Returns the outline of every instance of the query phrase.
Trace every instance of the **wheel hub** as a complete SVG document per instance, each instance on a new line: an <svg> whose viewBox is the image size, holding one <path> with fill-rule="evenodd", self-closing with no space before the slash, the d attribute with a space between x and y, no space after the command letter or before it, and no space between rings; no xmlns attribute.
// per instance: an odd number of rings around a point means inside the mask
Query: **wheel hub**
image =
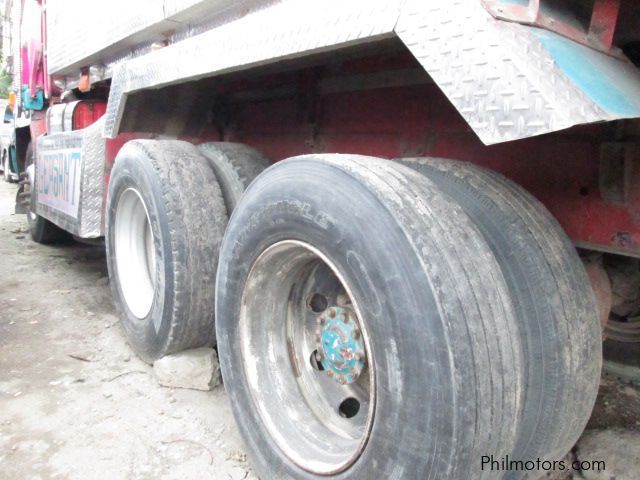
<svg viewBox="0 0 640 480"><path fill-rule="evenodd" d="M349 287L332 261L311 245L295 240L285 240L272 245L260 254L249 271L242 296L238 327L243 366L255 408L270 436L288 458L300 468L315 475L332 476L344 471L358 459L370 437L376 401L375 364L371 360L367 327Z"/></svg>
<svg viewBox="0 0 640 480"><path fill-rule="evenodd" d="M355 313L348 307L331 307L318 317L319 328L318 333L318 344L319 359L328 376L341 384L350 384L355 382L361 374L366 362L364 345L361 333L358 326Z"/></svg>

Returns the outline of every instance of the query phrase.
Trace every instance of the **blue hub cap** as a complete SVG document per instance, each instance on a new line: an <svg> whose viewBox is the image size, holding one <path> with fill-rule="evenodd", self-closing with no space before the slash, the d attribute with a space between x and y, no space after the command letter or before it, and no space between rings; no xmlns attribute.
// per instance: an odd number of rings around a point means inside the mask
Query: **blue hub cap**
<svg viewBox="0 0 640 480"><path fill-rule="evenodd" d="M356 315L351 309L342 307L331 307L322 314L318 319L320 326L319 340L320 344L319 349L322 366L326 370L328 375L341 384L350 384L356 381L365 366L365 354L364 343L356 319Z"/></svg>

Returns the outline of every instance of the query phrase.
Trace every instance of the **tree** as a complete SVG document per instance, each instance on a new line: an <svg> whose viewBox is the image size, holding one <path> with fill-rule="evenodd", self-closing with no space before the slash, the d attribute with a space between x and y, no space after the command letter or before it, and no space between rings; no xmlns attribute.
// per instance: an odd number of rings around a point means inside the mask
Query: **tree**
<svg viewBox="0 0 640 480"><path fill-rule="evenodd" d="M11 90L12 82L12 78L10 74L6 70L3 66L0 70L0 98L8 98Z"/></svg>
<svg viewBox="0 0 640 480"><path fill-rule="evenodd" d="M0 98L8 98L11 91L12 83L13 82L12 75L7 71L7 67L4 60L4 56L2 54L2 50L0 47ZM0 0L0 8L3 2L4 1Z"/></svg>

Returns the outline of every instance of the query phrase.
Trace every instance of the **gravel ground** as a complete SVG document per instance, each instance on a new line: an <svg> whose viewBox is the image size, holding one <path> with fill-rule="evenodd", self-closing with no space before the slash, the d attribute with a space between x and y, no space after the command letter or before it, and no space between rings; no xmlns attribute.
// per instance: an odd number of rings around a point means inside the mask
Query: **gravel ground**
<svg viewBox="0 0 640 480"><path fill-rule="evenodd" d="M150 367L138 360L129 348L115 316L109 288L103 247L93 247L71 242L54 246L37 245L29 239L23 215L12 215L16 186L0 182L0 479L199 479L203 478L256 480L233 420L228 400L222 385L209 392L159 387ZM587 431L568 459L606 460L606 472L554 472L548 478L561 479L599 478L640 479L640 395L638 387L623 379L604 375L595 411Z"/></svg>

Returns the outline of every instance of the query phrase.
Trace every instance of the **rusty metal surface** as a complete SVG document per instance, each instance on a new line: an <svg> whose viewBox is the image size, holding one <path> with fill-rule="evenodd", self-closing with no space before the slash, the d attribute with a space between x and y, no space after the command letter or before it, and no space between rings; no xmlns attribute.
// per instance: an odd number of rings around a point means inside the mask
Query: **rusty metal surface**
<svg viewBox="0 0 640 480"><path fill-rule="evenodd" d="M620 342L631 343L640 342L640 260L631 258L607 256L604 262L604 267L611 285L612 299L611 315L604 330L606 338Z"/></svg>
<svg viewBox="0 0 640 480"><path fill-rule="evenodd" d="M599 191L605 201L614 204L624 205L626 197L625 192L626 187L625 174L626 169L625 164L626 148L624 143L616 142L606 142L601 145L600 150L599 183Z"/></svg>
<svg viewBox="0 0 640 480"><path fill-rule="evenodd" d="M619 49L612 47L621 8L621 0L595 0L592 6L586 2L579 8L567 9L568 2L541 2L541 0L520 0L515 2L502 0L481 0L484 6L495 18L544 28L609 54L620 55ZM586 15L590 15L590 20L586 26L583 23Z"/></svg>
<svg viewBox="0 0 640 480"><path fill-rule="evenodd" d="M620 14L621 4L621 0L596 0L595 2L588 33L588 39L592 45L599 45L608 51L612 48L617 25L618 18Z"/></svg>
<svg viewBox="0 0 640 480"><path fill-rule="evenodd" d="M613 297L612 293L611 282L603 264L603 254L592 254L581 259L582 260L589 278L596 300L598 309L598 314L603 331L606 327L613 302Z"/></svg>
<svg viewBox="0 0 640 480"><path fill-rule="evenodd" d="M546 205L572 239L581 247L640 257L640 186L640 162L632 161L633 146L640 137L640 121L636 120L618 123L618 130L607 124L576 127L564 132L486 147L478 138L435 84L427 83L400 86L392 82L388 88L352 91L350 82L340 82L335 79L361 78L381 64L386 65L393 60L400 71L412 71L416 59L409 58L407 62L398 62L398 55L389 53L389 57L373 57L345 63L318 80L319 85L332 85L316 99L322 113L316 118L306 116L304 107L295 99L307 96L305 90L298 90L296 73L257 77L250 82L243 80L233 81L225 87L231 99L229 125L222 133L224 140L248 144L275 160L312 152L352 152L390 158L412 156L437 156L469 161L503 173L527 189ZM626 200L622 203L607 200L600 188L600 144L618 138L628 138L624 145L628 156ZM252 96L236 96L235 92L255 92L272 85L281 95L267 96L265 100ZM624 181L618 178L618 186Z"/></svg>

